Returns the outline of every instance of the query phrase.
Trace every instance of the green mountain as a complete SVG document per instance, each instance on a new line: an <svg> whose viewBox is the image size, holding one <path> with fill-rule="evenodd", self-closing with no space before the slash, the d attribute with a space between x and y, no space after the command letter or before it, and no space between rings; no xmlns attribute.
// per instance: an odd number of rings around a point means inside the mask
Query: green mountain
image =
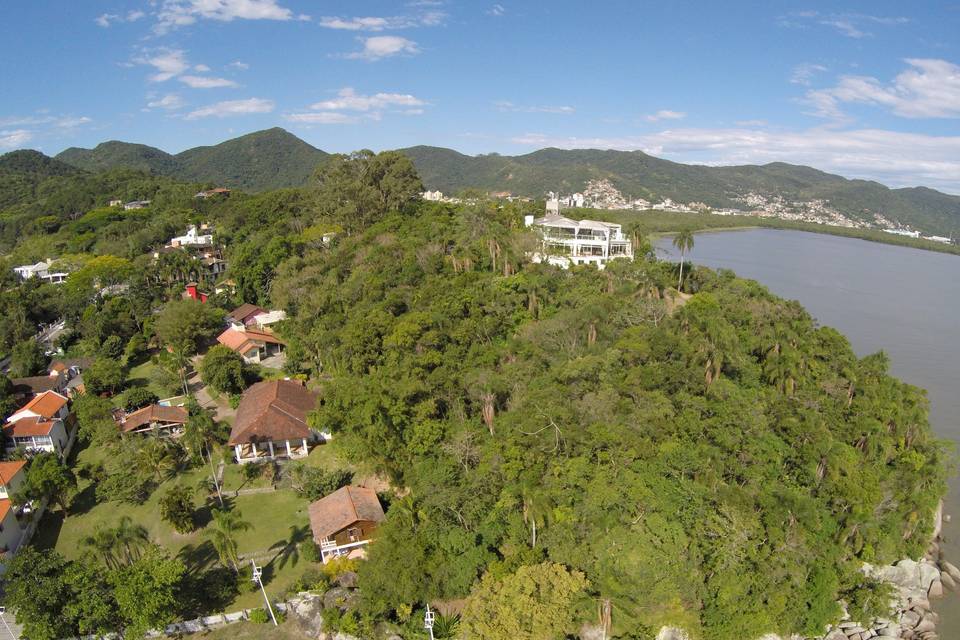
<svg viewBox="0 0 960 640"><path fill-rule="evenodd" d="M49 178L72 175L80 173L78 169L64 162L49 157L40 152L31 150L21 150L0 155L0 210L22 201L36 197L39 186Z"/></svg>
<svg viewBox="0 0 960 640"><path fill-rule="evenodd" d="M193 182L204 182L253 191L261 191L304 184L315 168L328 154L315 148L280 127L248 134L213 146L195 147L174 155L146 145L112 141L103 143L92 149L70 148L57 155L56 159L82 169L94 172L101 172L116 168L131 168Z"/></svg>
<svg viewBox="0 0 960 640"><path fill-rule="evenodd" d="M471 188L486 191L508 191L516 195L542 197L546 191L577 192L593 179L607 179L627 197L651 200L669 198L679 202L702 202L712 207L746 207L735 199L752 192L769 198L780 197L789 202L823 200L846 217L874 222L876 214L929 233L960 235L960 198L925 188L891 189L877 182L848 179L809 167L781 163L717 167L683 164L654 157L641 152L587 149L565 150L550 148L519 156L485 155L469 156L447 148L416 146L400 150L413 160L427 188L453 194ZM202 182L254 191L304 185L316 166L329 155L279 127L252 133L212 146L194 148L172 155L150 146L113 141L103 143L92 149L69 148L55 159L93 173L121 167L139 169L192 182Z"/></svg>
<svg viewBox="0 0 960 640"><path fill-rule="evenodd" d="M779 162L770 164L717 167L683 164L657 158L638 151L544 149L522 156L502 156L497 154L469 156L445 148L418 146L401 150L414 161L427 188L453 193L472 188L488 191L508 191L516 195L540 197L547 191L573 192L582 190L590 179L607 179L627 197L653 200L668 198L681 202L703 202L713 207L745 207L733 199L751 192L770 197L779 196L789 201L828 200L831 206L850 218L873 221L875 213L927 232L946 235L960 233L960 198L925 188L891 189L877 182L848 179L811 168Z"/></svg>

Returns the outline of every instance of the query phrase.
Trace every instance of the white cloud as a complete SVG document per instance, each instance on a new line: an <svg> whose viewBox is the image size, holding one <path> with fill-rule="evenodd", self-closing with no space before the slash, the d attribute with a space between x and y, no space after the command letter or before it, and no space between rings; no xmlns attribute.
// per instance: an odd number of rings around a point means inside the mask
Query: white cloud
<svg viewBox="0 0 960 640"><path fill-rule="evenodd" d="M101 27L107 28L116 23L130 22L134 22L142 18L146 15L145 12L137 10L130 10L126 15L105 13L95 18L95 23Z"/></svg>
<svg viewBox="0 0 960 640"><path fill-rule="evenodd" d="M33 136L32 132L24 129L19 129L15 130L0 130L0 148L7 149L13 149L21 147L31 140Z"/></svg>
<svg viewBox="0 0 960 640"><path fill-rule="evenodd" d="M335 98L318 102L309 106L310 112L293 113L283 116L289 121L304 124L353 124L363 120L372 121L379 121L385 112L395 113L410 116L423 114L427 102L410 94L380 92L372 95L359 94L352 87L346 87L339 90Z"/></svg>
<svg viewBox="0 0 960 640"><path fill-rule="evenodd" d="M181 108L185 105L183 100L178 94L167 94L165 95L148 101L147 106L150 108L158 108L168 110L176 110Z"/></svg>
<svg viewBox="0 0 960 640"><path fill-rule="evenodd" d="M723 165L767 163L777 161L808 165L850 177L876 180L894 186L925 185L960 194L960 136L938 136L873 129L840 130L829 128L817 128L800 131L774 131L749 128L709 129L687 128L668 130L641 136L616 138L592 137L554 137L541 134L529 134L511 139L513 143L537 147L584 148L605 148L625 150L637 150L679 161Z"/></svg>
<svg viewBox="0 0 960 640"><path fill-rule="evenodd" d="M575 108L570 106L556 106L546 105L536 106L538 105L529 106L517 105L508 101L498 101L493 104L500 112L537 113L566 114L571 114L575 112Z"/></svg>
<svg viewBox="0 0 960 640"><path fill-rule="evenodd" d="M897 75L891 83L886 85L876 78L865 76L843 76L837 85L831 88L808 91L805 99L813 108L813 115L840 120L844 115L840 105L844 103L857 103L885 107L900 116L908 118L960 118L960 66L941 59L906 59L909 68Z"/></svg>
<svg viewBox="0 0 960 640"><path fill-rule="evenodd" d="M164 82L187 71L190 67L183 50L162 49L151 55L144 55L134 59L134 62L151 66L155 68L156 72L148 78L152 82Z"/></svg>
<svg viewBox="0 0 960 640"><path fill-rule="evenodd" d="M310 106L312 110L329 111L343 110L368 112L381 110L391 107L418 107L428 104L422 100L410 94L386 93L381 92L373 95L365 95L357 94L353 88L347 87L338 91L337 97L331 100L321 101Z"/></svg>
<svg viewBox="0 0 960 640"><path fill-rule="evenodd" d="M500 4L495 4L488 10L488 14L497 17L503 16L506 13L506 9Z"/></svg>
<svg viewBox="0 0 960 640"><path fill-rule="evenodd" d="M223 101L192 111L186 115L185 119L190 120L211 117L220 118L243 115L269 113L273 111L275 105L272 100L256 98L250 98L241 100Z"/></svg>
<svg viewBox="0 0 960 640"><path fill-rule="evenodd" d="M178 78L183 83L192 88L204 89L215 88L234 88L240 86L236 82L225 78L197 76L191 75L185 75Z"/></svg>
<svg viewBox="0 0 960 640"><path fill-rule="evenodd" d="M250 65L244 62L240 61L234 61L226 66L233 69L241 70L245 70L249 69Z"/></svg>
<svg viewBox="0 0 960 640"><path fill-rule="evenodd" d="M360 121L360 117L338 112L317 112L295 113L285 115L284 118L291 122L303 124L353 124Z"/></svg>
<svg viewBox="0 0 960 640"><path fill-rule="evenodd" d="M211 70L210 67L204 64L198 64L193 67L194 71L199 72L208 72Z"/></svg>
<svg viewBox="0 0 960 640"><path fill-rule="evenodd" d="M438 11L428 11L415 16L390 16L386 17L376 16L356 17L348 18L336 16L326 16L321 18L318 23L321 27L338 30L378 32L388 30L404 29L425 26L435 26L441 24L446 17L445 13Z"/></svg>
<svg viewBox="0 0 960 640"><path fill-rule="evenodd" d="M91 118L84 116L77 117L73 116L54 115L44 112L39 115L31 116L13 116L4 118L0 118L0 127L14 127L47 125L59 128L72 128L93 122Z"/></svg>
<svg viewBox="0 0 960 640"><path fill-rule="evenodd" d="M397 36L374 36L366 38L360 38L364 45L362 51L346 54L346 58L372 61L403 54L412 55L420 53L416 43L408 39Z"/></svg>
<svg viewBox="0 0 960 640"><path fill-rule="evenodd" d="M678 120L686 117L686 113L677 111L663 109L658 111L653 114L644 115L644 120L651 122L655 122L663 120Z"/></svg>
<svg viewBox="0 0 960 640"><path fill-rule="evenodd" d="M808 86L811 84L813 78L816 74L824 72L828 70L825 66L819 64L807 63L801 63L793 68L790 78L790 83Z"/></svg>
<svg viewBox="0 0 960 640"><path fill-rule="evenodd" d="M232 21L236 19L253 20L274 20L285 21L293 19L309 19L309 16L295 16L290 9L280 6L277 0L162 0L157 15L158 20L154 28L157 33L164 33L177 27L191 25L201 19L208 19L220 21Z"/></svg>
<svg viewBox="0 0 960 640"><path fill-rule="evenodd" d="M778 23L782 26L804 28L811 25L817 25L829 27L847 37L858 39L873 36L871 32L867 31L868 25L895 26L910 22L909 18L898 16L880 16L858 13L822 13L811 10L793 12L778 19Z"/></svg>

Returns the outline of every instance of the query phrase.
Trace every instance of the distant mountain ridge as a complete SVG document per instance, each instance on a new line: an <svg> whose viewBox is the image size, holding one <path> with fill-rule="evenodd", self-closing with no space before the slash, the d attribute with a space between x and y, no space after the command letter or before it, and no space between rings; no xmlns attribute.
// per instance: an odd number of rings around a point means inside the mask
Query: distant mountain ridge
<svg viewBox="0 0 960 640"><path fill-rule="evenodd" d="M303 185L315 169L328 155L281 128L274 128L249 134L212 146L195 147L174 155L150 146L116 141L105 142L92 149L72 147L55 156L57 160L90 172L100 172L118 168L132 168L191 182L210 182L234 188L256 191Z"/></svg>
<svg viewBox="0 0 960 640"><path fill-rule="evenodd" d="M486 191L508 191L516 195L542 197L546 191L574 192L583 190L588 180L606 179L626 195L655 201L666 197L678 202L702 202L712 207L745 207L733 199L751 192L792 201L828 200L830 206L852 219L873 222L875 214L929 233L960 235L960 198L923 187L891 189L877 182L849 179L808 167L779 162L763 165L719 166L688 165L657 158L639 151L549 148L514 157L495 154L470 156L442 147L416 146L399 150L412 158L427 188L453 194L471 188ZM174 155L146 145L110 141L91 149L70 148L57 155L56 160L85 170L97 172L119 167L136 168L179 179L256 191L304 185L314 170L329 154L312 146L280 127L245 135L213 146L193 148Z"/></svg>

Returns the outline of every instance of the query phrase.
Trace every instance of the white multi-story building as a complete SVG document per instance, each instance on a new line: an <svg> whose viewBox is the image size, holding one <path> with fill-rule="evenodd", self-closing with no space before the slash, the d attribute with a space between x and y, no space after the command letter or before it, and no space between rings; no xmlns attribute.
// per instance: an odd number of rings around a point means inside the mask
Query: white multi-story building
<svg viewBox="0 0 960 640"><path fill-rule="evenodd" d="M46 282L57 284L64 282L69 274L65 272L52 271L53 260L49 259L32 265L26 265L14 267L14 271L21 279L25 280L36 277Z"/></svg>
<svg viewBox="0 0 960 640"><path fill-rule="evenodd" d="M197 229L196 225L190 225L185 235L172 238L169 242L168 246L176 247L193 246L208 246L213 244L213 234L200 234Z"/></svg>
<svg viewBox="0 0 960 640"><path fill-rule="evenodd" d="M536 226L542 234L543 240L540 251L534 253L531 257L534 262L545 262L566 268L572 265L592 264L601 269L613 258L633 258L632 243L623 233L621 225L617 224L590 220L572 220L556 214L549 214L542 218L534 220L533 216L527 216L525 221L528 226Z"/></svg>

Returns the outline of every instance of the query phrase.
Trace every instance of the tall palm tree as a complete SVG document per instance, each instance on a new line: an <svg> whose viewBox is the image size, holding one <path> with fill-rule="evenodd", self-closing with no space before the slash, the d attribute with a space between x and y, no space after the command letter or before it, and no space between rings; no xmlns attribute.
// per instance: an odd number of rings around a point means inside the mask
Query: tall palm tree
<svg viewBox="0 0 960 640"><path fill-rule="evenodd" d="M223 504L222 492L217 474L217 470L212 460L211 447L216 441L216 425L208 413L202 412L190 417L185 427L182 441L193 457L198 458L203 462L208 462L211 470L211 477L221 508Z"/></svg>
<svg viewBox="0 0 960 640"><path fill-rule="evenodd" d="M176 463L170 443L166 439L159 437L152 437L146 441L139 450L137 455L138 461L142 466L155 474L158 481L162 479L164 474L171 471L175 468Z"/></svg>
<svg viewBox="0 0 960 640"><path fill-rule="evenodd" d="M239 557L237 549L236 533L250 529L251 525L243 520L240 511L212 510L214 528L209 532L209 536L222 564L232 567L236 573L239 573Z"/></svg>
<svg viewBox="0 0 960 640"><path fill-rule="evenodd" d="M115 554L116 548L115 530L98 526L92 534L83 537L80 542L82 546L86 547L100 554L107 568L112 569L116 568L118 564Z"/></svg>
<svg viewBox="0 0 960 640"><path fill-rule="evenodd" d="M115 544L119 547L123 547L126 562L128 565L138 559L142 554L143 548L149 544L149 534L145 527L141 525L133 523L132 519L128 516L122 516L118 525L113 530Z"/></svg>
<svg viewBox="0 0 960 640"><path fill-rule="evenodd" d="M682 286L685 254L694 248L694 236L691 230L688 228L680 231L674 236L672 243L675 248L680 251L680 274L678 282L678 292Z"/></svg>

